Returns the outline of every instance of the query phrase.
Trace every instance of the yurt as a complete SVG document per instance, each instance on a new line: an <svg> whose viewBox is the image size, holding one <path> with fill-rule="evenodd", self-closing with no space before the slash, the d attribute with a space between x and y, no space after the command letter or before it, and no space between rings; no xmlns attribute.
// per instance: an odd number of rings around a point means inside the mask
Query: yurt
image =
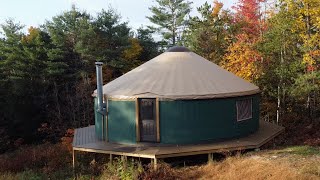
<svg viewBox="0 0 320 180"><path fill-rule="evenodd" d="M260 91L258 87L211 62L184 47L173 47L165 52L114 80L102 86L101 71L102 63L97 62L97 90L93 93L95 114L95 129L97 137L105 141L123 144L150 143L169 144L195 144L211 142L246 136L258 130L259 126L259 109Z"/></svg>

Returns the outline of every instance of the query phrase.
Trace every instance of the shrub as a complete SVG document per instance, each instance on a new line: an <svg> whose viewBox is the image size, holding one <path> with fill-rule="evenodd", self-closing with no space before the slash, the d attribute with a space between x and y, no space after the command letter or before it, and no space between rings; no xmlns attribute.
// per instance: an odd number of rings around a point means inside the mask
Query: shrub
<svg viewBox="0 0 320 180"><path fill-rule="evenodd" d="M38 180L47 179L46 175L32 171L33 170L27 170L16 174L10 173L6 173L0 174L0 180Z"/></svg>
<svg viewBox="0 0 320 180"><path fill-rule="evenodd" d="M71 164L71 158L70 154L65 146L61 144L53 144L47 143L41 145L33 146L29 146L21 147L20 149L10 153L4 154L0 156L0 172L19 172L24 171L28 169L37 169L41 170L46 173L50 173L66 167Z"/></svg>
<svg viewBox="0 0 320 180"><path fill-rule="evenodd" d="M110 161L109 163L105 165L105 168L101 176L99 177L102 179L117 179L126 180L137 179L139 175L143 172L143 168L140 162L134 161L133 159L129 160L121 159L122 158L117 158L111 163Z"/></svg>
<svg viewBox="0 0 320 180"><path fill-rule="evenodd" d="M165 179L168 180L183 179L183 174L180 174L179 172L172 168L167 164L163 163L159 163L157 166L157 168L155 170L152 164L150 164L147 166L145 171L140 174L139 179L148 180L161 180Z"/></svg>

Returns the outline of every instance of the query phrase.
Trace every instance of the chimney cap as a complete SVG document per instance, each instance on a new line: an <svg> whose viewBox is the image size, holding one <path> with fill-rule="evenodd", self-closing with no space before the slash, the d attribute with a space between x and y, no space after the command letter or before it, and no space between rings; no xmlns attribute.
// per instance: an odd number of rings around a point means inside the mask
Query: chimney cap
<svg viewBox="0 0 320 180"><path fill-rule="evenodd" d="M95 62L95 65L103 65L103 62Z"/></svg>

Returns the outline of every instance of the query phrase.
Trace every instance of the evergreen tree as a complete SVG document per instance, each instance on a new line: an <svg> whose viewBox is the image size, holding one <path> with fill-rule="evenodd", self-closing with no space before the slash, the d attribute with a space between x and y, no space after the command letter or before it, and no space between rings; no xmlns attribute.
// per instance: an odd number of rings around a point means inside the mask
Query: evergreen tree
<svg viewBox="0 0 320 180"><path fill-rule="evenodd" d="M50 47L50 38L46 33L36 28L30 27L27 35L22 34L20 31L22 26L11 21L7 21L2 27L5 36L4 40L0 42L1 62L1 69L6 70L2 72L3 78L1 82L1 87L6 87L4 94L0 104L1 112L5 112L1 117L3 122L6 124L6 128L11 139L16 139L22 136L26 142L36 140L36 130L46 116L47 94L45 67L47 59L47 51Z"/></svg>
<svg viewBox="0 0 320 180"><path fill-rule="evenodd" d="M200 55L213 62L219 64L226 51L227 48L230 43L230 36L232 36L234 29L231 23L231 16L229 12L225 10L222 10L223 4L215 0L213 7L206 2L206 3L197 9L201 16L200 17L196 16L191 18L189 23L187 39L186 44L194 51Z"/></svg>
<svg viewBox="0 0 320 180"><path fill-rule="evenodd" d="M178 43L182 44L184 43L180 41L185 27L187 24L187 16L190 12L191 10L191 6L190 8L191 2L184 0L156 0L156 1L158 5L156 6L152 6L150 9L153 15L149 17L147 17L151 22L157 25L156 29L161 33L163 38L168 46L174 46Z"/></svg>
<svg viewBox="0 0 320 180"><path fill-rule="evenodd" d="M141 60L143 62L147 61L153 58L159 54L158 45L155 41L152 35L154 32L154 31L148 28L142 28L142 27L137 30L137 38L139 41L139 42L143 49L141 54L140 55L139 60Z"/></svg>
<svg viewBox="0 0 320 180"><path fill-rule="evenodd" d="M103 61L105 64L103 77L106 83L153 57L157 54L157 45L151 36L152 31L141 29L135 38L127 22L121 22L120 16L111 9L101 11L94 17L84 11L80 11L73 6L71 10L57 15L40 27L30 27L26 34L22 33L23 26L10 20L1 25L0 50L0 137L0 152L14 145L13 141L21 137L27 142L35 142L44 136L53 141L59 140L67 128L85 126L93 124L94 118L92 107L92 93L96 88L94 61ZM42 126L52 131L40 132L36 129Z"/></svg>

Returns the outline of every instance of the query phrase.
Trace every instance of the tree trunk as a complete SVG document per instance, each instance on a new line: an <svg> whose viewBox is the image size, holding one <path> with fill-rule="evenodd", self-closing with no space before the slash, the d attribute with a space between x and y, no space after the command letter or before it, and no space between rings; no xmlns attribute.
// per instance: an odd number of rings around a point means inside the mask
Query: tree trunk
<svg viewBox="0 0 320 180"><path fill-rule="evenodd" d="M276 121L278 125L280 121L281 105L281 87L283 84L283 78L282 74L280 74L280 78L277 89L277 117ZM280 67L283 68L284 59L283 56L283 49L284 49L281 44L280 57Z"/></svg>
<svg viewBox="0 0 320 180"><path fill-rule="evenodd" d="M311 102L312 101L311 98L312 95L310 94L314 93L312 91L308 93L307 102L308 112L311 123L313 123L313 110ZM306 6L307 8L306 23L308 39L311 39L310 17L309 9L309 5L307 2ZM308 53L309 53L311 49L309 44L308 46ZM312 75L313 80L312 78L312 84L314 87L314 79ZM313 70L311 70L311 74L313 74Z"/></svg>
<svg viewBox="0 0 320 180"><path fill-rule="evenodd" d="M53 95L54 93L54 99L56 106L56 116L59 122L59 124L62 120L61 111L61 107L59 101L59 95L58 88L56 82L52 83L54 84Z"/></svg>
<svg viewBox="0 0 320 180"><path fill-rule="evenodd" d="M176 37L175 30L173 30L172 33L172 45L175 46L176 44Z"/></svg>
<svg viewBox="0 0 320 180"><path fill-rule="evenodd" d="M277 116L276 123L279 124L280 114L280 107L281 103L280 90L280 82L277 88L277 94L278 92L277 99L277 111L276 118Z"/></svg>

